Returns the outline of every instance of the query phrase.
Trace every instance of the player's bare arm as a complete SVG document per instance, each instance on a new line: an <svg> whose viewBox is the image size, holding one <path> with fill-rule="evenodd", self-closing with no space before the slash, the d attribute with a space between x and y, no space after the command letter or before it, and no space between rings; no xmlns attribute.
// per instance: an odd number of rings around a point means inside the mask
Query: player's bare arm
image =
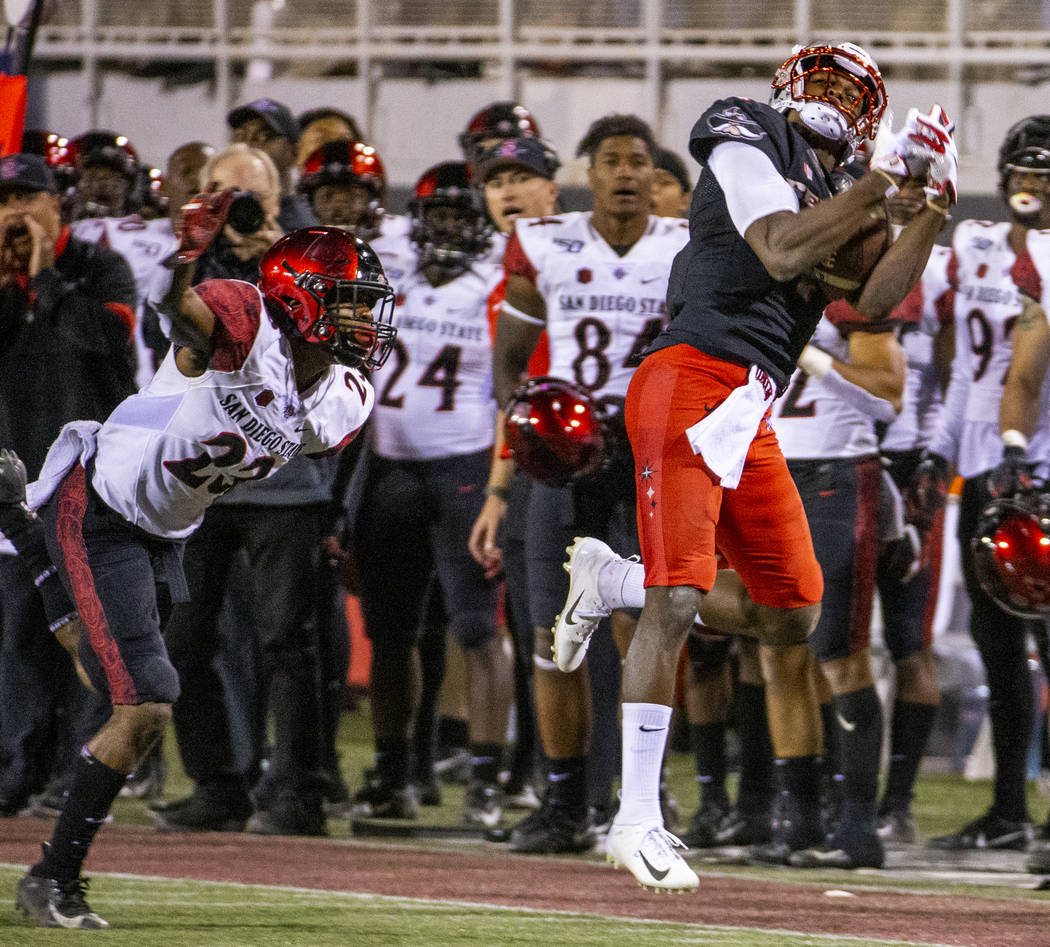
<svg viewBox="0 0 1050 947"><path fill-rule="evenodd" d="M526 278L517 274L509 274L507 282L505 301L498 318L493 358L494 377L493 382L494 394L498 405L505 405L526 371L529 359L533 353L546 323L546 304L535 286Z"/></svg>
<svg viewBox="0 0 1050 947"><path fill-rule="evenodd" d="M921 278L936 238L943 228L947 211L947 200L943 196L929 201L909 222L879 260L861 290L855 308L874 322L884 320L898 306Z"/></svg>
<svg viewBox="0 0 1050 947"><path fill-rule="evenodd" d="M1024 306L1014 326L1011 359L1000 405L1000 431L1017 431L1029 438L1037 427L1041 388L1050 364L1050 327L1045 310L1040 304L1026 297Z"/></svg>
<svg viewBox="0 0 1050 947"><path fill-rule="evenodd" d="M172 282L168 292L158 306L159 310L172 319L171 342L178 347L175 358L180 371L188 377L197 377L206 372L213 350L214 315L191 286L195 265L191 262L178 264L174 269Z"/></svg>
<svg viewBox="0 0 1050 947"><path fill-rule="evenodd" d="M853 236L870 225L872 215L879 212L891 181L883 173L869 173L847 191L798 212L778 211L754 221L744 234L744 238L772 277L779 281L786 281L808 272Z"/></svg>
<svg viewBox="0 0 1050 947"><path fill-rule="evenodd" d="M849 336L849 360L846 364L835 361L834 365L844 379L863 388L871 394L892 404L896 412L900 412L906 373L906 358L902 347L893 332L882 332L874 333L855 331Z"/></svg>

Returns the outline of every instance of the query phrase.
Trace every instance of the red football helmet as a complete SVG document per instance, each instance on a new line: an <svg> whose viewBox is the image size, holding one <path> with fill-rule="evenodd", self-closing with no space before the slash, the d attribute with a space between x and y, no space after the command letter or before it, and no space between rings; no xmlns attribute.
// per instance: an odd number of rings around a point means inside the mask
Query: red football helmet
<svg viewBox="0 0 1050 947"><path fill-rule="evenodd" d="M1011 496L994 500L983 510L971 541L976 575L983 589L1004 610L1023 617L1036 618L1050 614L1050 495L1037 489L1024 489Z"/></svg>
<svg viewBox="0 0 1050 947"><path fill-rule="evenodd" d="M539 126L531 112L520 104L509 101L499 101L490 104L473 116L465 129L459 136L458 141L465 158L469 161L476 160L480 147L485 141L524 137L542 138Z"/></svg>
<svg viewBox="0 0 1050 947"><path fill-rule="evenodd" d="M376 234L386 195L386 179L384 166L375 148L360 141L337 140L325 143L305 158L297 188L309 197L320 187L326 185L356 185L364 188L370 193L365 221L351 228L367 237Z"/></svg>
<svg viewBox="0 0 1050 947"><path fill-rule="evenodd" d="M266 298L276 304L290 323L279 327L285 330L290 329L306 341L328 347L344 363L378 369L390 354L396 334L392 321L395 295L386 278L379 258L367 243L339 228L318 226L295 231L278 240L264 255L260 263L260 288ZM353 306L353 315L339 309ZM368 307L367 314L357 307Z"/></svg>
<svg viewBox="0 0 1050 947"><path fill-rule="evenodd" d="M795 46L791 56L778 69L772 82L770 105L778 111L796 110L805 126L825 138L846 143L851 151L857 148L864 139L874 139L887 104L887 93L877 65L868 52L858 45L847 43ZM807 90L807 78L831 71L850 79L854 89L848 109L834 97ZM851 107L860 104L860 117L853 114Z"/></svg>
<svg viewBox="0 0 1050 947"><path fill-rule="evenodd" d="M429 168L418 180L408 206L411 222L410 238L420 249L420 266L435 264L455 275L463 271L488 248L490 227L481 192L472 183L469 164L464 161L446 161Z"/></svg>
<svg viewBox="0 0 1050 947"><path fill-rule="evenodd" d="M536 480L549 486L563 486L596 472L608 458L610 452L606 411L583 388L559 378L545 376L531 379L516 390L506 408L505 431L506 442L517 465Z"/></svg>

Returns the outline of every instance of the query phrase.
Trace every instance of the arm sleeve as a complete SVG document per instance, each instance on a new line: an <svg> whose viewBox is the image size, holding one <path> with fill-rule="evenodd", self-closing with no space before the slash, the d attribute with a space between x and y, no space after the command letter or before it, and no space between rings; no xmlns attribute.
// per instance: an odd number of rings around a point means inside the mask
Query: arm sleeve
<svg viewBox="0 0 1050 947"><path fill-rule="evenodd" d="M215 318L213 337L214 348L211 366L218 371L236 371L243 365L257 336L260 325L262 305L259 291L251 284L236 280L223 280L215 279L198 284L194 289L212 312Z"/></svg>
<svg viewBox="0 0 1050 947"><path fill-rule="evenodd" d="M776 169L769 157L758 149L742 142L722 141L712 149L707 165L724 192L729 214L738 232L743 236L750 225L759 219L779 211L797 212L799 208L798 199L790 185Z"/></svg>
<svg viewBox="0 0 1050 947"><path fill-rule="evenodd" d="M503 260L505 276L518 275L527 279L535 286L537 278L537 271L525 251L515 230L511 236L506 247Z"/></svg>
<svg viewBox="0 0 1050 947"><path fill-rule="evenodd" d="M955 348L950 378L943 405L935 427L931 434L928 450L944 458L950 463L956 462L959 441L961 434L972 369L969 337L965 323L956 319Z"/></svg>

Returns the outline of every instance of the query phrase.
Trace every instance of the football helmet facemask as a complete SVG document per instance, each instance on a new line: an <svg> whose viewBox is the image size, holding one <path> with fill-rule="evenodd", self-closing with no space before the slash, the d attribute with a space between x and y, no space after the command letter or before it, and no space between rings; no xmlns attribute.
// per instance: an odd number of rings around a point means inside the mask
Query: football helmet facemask
<svg viewBox="0 0 1050 947"><path fill-rule="evenodd" d="M517 465L536 480L549 486L564 486L597 472L611 455L607 413L603 405L592 398L583 388L559 378L544 376L530 379L515 391L506 407L505 418L506 442Z"/></svg>
<svg viewBox="0 0 1050 947"><path fill-rule="evenodd" d="M522 137L542 138L538 123L530 111L522 105L509 101L501 101L492 103L474 115L463 132L459 135L458 140L465 159L475 161L485 142Z"/></svg>
<svg viewBox="0 0 1050 947"><path fill-rule="evenodd" d="M420 268L435 265L454 274L462 272L488 248L490 227L480 191L471 182L469 166L466 161L447 161L427 169L416 184L413 197L408 204L411 221L410 239L420 248Z"/></svg>
<svg viewBox="0 0 1050 947"><path fill-rule="evenodd" d="M349 185L362 187L370 194L363 220L337 221L334 225L343 226L368 240L377 236L386 196L386 178L384 166L375 148L360 141L337 140L328 142L311 153L304 162L297 188L311 200L317 189L325 185Z"/></svg>
<svg viewBox="0 0 1050 947"><path fill-rule="evenodd" d="M71 218L76 219L109 216L122 216L137 209L141 204L148 185L148 178L143 178L137 153L126 137L107 130L93 130L70 140L63 161L70 168L74 192L71 196ZM106 169L110 174L88 175L92 169Z"/></svg>
<svg viewBox="0 0 1050 947"><path fill-rule="evenodd" d="M971 543L976 576L982 588L1001 608L1020 617L1037 618L1050 614L1050 495L1038 488L1028 488L990 502L981 513Z"/></svg>
<svg viewBox="0 0 1050 947"><path fill-rule="evenodd" d="M395 295L386 278L379 258L367 243L339 228L319 226L295 231L278 240L264 255L260 263L260 288L266 299L276 304L279 328L293 333L308 342L325 346L344 364L377 369L384 363L393 345L397 332L392 323Z"/></svg>
<svg viewBox="0 0 1050 947"><path fill-rule="evenodd" d="M845 142L851 154L864 139L874 139L887 104L887 95L878 67L866 50L853 43L796 46L791 55L777 71L772 82L770 105L779 112L797 111L804 126L828 140ZM835 97L806 88L808 79L822 73L835 73L849 79L855 89L852 98L846 103L839 102ZM854 114L859 104L859 115Z"/></svg>

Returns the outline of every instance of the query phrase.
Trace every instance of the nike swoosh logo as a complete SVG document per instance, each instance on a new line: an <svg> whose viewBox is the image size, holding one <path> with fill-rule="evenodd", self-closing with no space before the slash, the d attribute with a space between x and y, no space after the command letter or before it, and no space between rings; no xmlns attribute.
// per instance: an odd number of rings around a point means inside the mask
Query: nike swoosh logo
<svg viewBox="0 0 1050 947"><path fill-rule="evenodd" d="M984 833L980 833L976 840L976 848L995 848L1018 840L1024 836L1024 831L1016 831L991 838L988 838Z"/></svg>
<svg viewBox="0 0 1050 947"><path fill-rule="evenodd" d="M654 277L640 280L643 285L651 283L662 278L662 277L658 276Z"/></svg>
<svg viewBox="0 0 1050 947"><path fill-rule="evenodd" d="M570 625L575 624L574 617L575 608L577 607L582 597L583 593L581 592L575 601L573 602L565 616L565 623Z"/></svg>
<svg viewBox="0 0 1050 947"><path fill-rule="evenodd" d="M666 727L649 727L645 725L639 725L640 731L645 732L660 732L666 730Z"/></svg>
<svg viewBox="0 0 1050 947"><path fill-rule="evenodd" d="M643 853L639 850L638 854L647 869L654 879L658 881L663 880L667 875L670 869L658 870L646 859Z"/></svg>
<svg viewBox="0 0 1050 947"><path fill-rule="evenodd" d="M847 721L841 714L840 712L836 711L836 717L840 726L847 732L853 732L856 728L856 723Z"/></svg>

